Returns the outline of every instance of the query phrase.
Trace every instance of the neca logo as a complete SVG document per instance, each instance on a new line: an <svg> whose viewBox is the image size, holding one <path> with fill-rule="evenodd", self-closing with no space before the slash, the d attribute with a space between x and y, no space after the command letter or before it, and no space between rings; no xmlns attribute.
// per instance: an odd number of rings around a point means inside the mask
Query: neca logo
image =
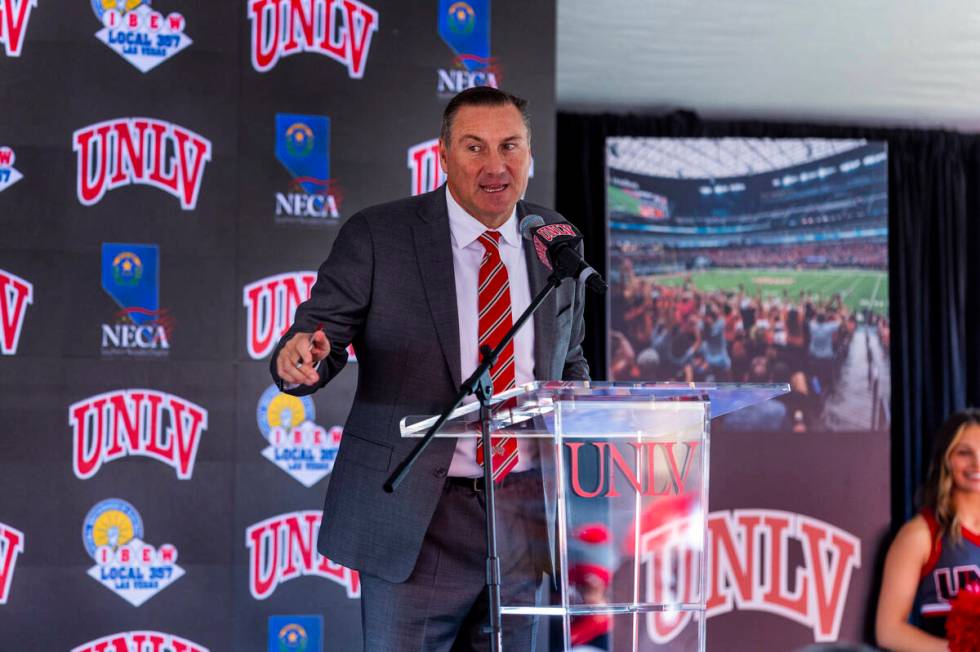
<svg viewBox="0 0 980 652"><path fill-rule="evenodd" d="M125 389L93 396L73 404L68 408L69 422L73 437L73 470L77 478L88 479L95 475L103 464L128 456L138 455L153 458L174 468L179 479L191 479L202 432L208 428L208 413L204 408L174 395L149 389Z"/></svg>
<svg viewBox="0 0 980 652"><path fill-rule="evenodd" d="M81 204L88 206L99 203L107 191L128 185L148 185L164 191L180 200L181 209L194 210L199 196L205 164L211 160L212 146L210 141L195 133L176 124L150 118L118 118L91 125L75 131L73 135L73 149L77 155L77 196Z"/></svg>
<svg viewBox="0 0 980 652"><path fill-rule="evenodd" d="M12 57L20 57L22 50L24 36L32 9L37 6L37 0L0 0L0 43L3 43L6 55Z"/></svg>
<svg viewBox="0 0 980 652"><path fill-rule="evenodd" d="M266 599L272 594L280 583L302 576L315 576L331 580L345 587L348 598L360 597L360 585L358 573L324 557L316 551L316 541L321 522L321 512L308 510L281 514L252 525L246 531L245 542L249 552L249 585L252 596L257 600Z"/></svg>
<svg viewBox="0 0 980 652"><path fill-rule="evenodd" d="M350 78L362 79L373 34L378 29L378 12L357 0L248 0L248 16L251 22L251 59L254 70L263 73L273 68L282 57L308 52L326 56L346 66Z"/></svg>

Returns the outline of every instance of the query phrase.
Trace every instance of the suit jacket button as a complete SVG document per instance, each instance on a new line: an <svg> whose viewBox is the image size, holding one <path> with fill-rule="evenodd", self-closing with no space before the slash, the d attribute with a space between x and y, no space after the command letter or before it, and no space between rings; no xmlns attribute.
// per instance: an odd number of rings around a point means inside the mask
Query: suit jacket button
<svg viewBox="0 0 980 652"><path fill-rule="evenodd" d="M437 478L442 478L446 477L447 473L447 469L443 468L439 467L441 468L438 468L433 471L433 475Z"/></svg>

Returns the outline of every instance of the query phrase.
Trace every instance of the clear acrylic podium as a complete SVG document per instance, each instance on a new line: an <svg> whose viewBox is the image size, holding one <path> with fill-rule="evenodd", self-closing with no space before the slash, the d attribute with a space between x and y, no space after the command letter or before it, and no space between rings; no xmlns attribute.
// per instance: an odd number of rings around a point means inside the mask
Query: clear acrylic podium
<svg viewBox="0 0 980 652"><path fill-rule="evenodd" d="M494 435L531 438L541 478L541 491L521 501L496 494L497 535L502 567L501 587L504 630L516 618L539 617L539 636L548 635L551 649L621 651L704 651L705 621L709 438L711 419L767 400L788 391L787 385L572 382L535 382L499 394L491 426ZM480 437L479 406L474 402L456 410L440 432L439 437ZM435 421L435 416L407 416L401 421L403 437L421 437ZM525 554L514 550L543 558L545 574L529 578Z"/></svg>

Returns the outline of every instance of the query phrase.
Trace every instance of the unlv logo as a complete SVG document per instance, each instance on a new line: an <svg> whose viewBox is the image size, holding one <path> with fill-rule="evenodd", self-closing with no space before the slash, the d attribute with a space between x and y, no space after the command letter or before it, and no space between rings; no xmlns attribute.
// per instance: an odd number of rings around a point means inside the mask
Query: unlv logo
<svg viewBox="0 0 980 652"><path fill-rule="evenodd" d="M195 209L200 191L205 163L211 160L212 147L211 142L199 135L176 124L150 118L120 118L84 127L73 133L73 149L77 154L77 197L82 204L88 206L99 203L107 191L128 185L148 185L164 191L179 199L183 210Z"/></svg>
<svg viewBox="0 0 980 652"><path fill-rule="evenodd" d="M708 594L706 602L707 617L711 617L738 609L773 613L812 628L815 642L837 641L853 569L860 568L860 539L832 525L803 515L782 511L747 509L711 513L708 517ZM642 535L640 560L645 569L647 601L655 602L696 602L698 598L697 551L689 545L693 523L689 518L674 520ZM651 640L662 645L676 638L691 619L692 611L651 613L647 615L646 629ZM802 551L802 566L790 565L790 546Z"/></svg>
<svg viewBox="0 0 980 652"><path fill-rule="evenodd" d="M441 168L441 163L439 157L439 138L418 143L409 148L407 154L407 164L411 174L411 195L417 195L434 190L446 180L446 174Z"/></svg>
<svg viewBox="0 0 980 652"><path fill-rule="evenodd" d="M263 73L273 68L281 57L307 52L324 55L346 66L350 78L362 79L373 34L378 29L378 12L357 0L248 0L248 16L251 21L251 59L254 70Z"/></svg>
<svg viewBox="0 0 980 652"><path fill-rule="evenodd" d="M14 355L17 349L26 311L26 306L32 304L33 298L33 288L32 284L0 268L0 354L7 355Z"/></svg>
<svg viewBox="0 0 980 652"><path fill-rule="evenodd" d="M345 587L348 598L356 598L360 596L359 576L357 572L335 563L316 552L316 542L321 520L321 511L299 511L275 516L250 526L246 531L245 542L249 552L249 585L252 596L258 600L266 599L272 594L280 583L302 576L316 576L331 580Z"/></svg>
<svg viewBox="0 0 980 652"><path fill-rule="evenodd" d="M154 631L129 631L103 637L73 648L70 652L200 652L209 652L208 648L171 634Z"/></svg>
<svg viewBox="0 0 980 652"><path fill-rule="evenodd" d="M317 276L315 271L302 271L285 273L261 279L245 286L243 292L243 302L247 311L246 324L246 343L249 356L253 359L262 359L270 353L279 339L288 329L294 319L297 306L309 297Z"/></svg>
<svg viewBox="0 0 980 652"><path fill-rule="evenodd" d="M26 30L32 8L37 7L37 0L0 0L0 43L3 43L6 55L12 57L20 57L22 49L24 34Z"/></svg>
<svg viewBox="0 0 980 652"><path fill-rule="evenodd" d="M126 389L93 396L71 405L68 410L73 442L73 469L76 477L84 480L93 477L103 464L128 456L138 455L153 458L174 468L179 479L191 479L202 432L207 429L207 411L201 407L174 395L147 389Z"/></svg>
<svg viewBox="0 0 980 652"><path fill-rule="evenodd" d="M0 605L7 603L16 565L17 558L24 550L24 534L8 525L0 522Z"/></svg>

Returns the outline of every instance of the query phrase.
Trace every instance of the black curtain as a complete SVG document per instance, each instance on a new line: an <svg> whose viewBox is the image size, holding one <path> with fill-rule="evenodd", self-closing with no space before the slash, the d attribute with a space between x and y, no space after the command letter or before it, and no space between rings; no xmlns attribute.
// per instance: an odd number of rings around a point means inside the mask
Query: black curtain
<svg viewBox="0 0 980 652"><path fill-rule="evenodd" d="M606 273L605 164L605 138L612 136L682 137L855 138L887 142L889 170L889 236L892 385L892 516L897 525L915 514L915 492L925 475L933 434L948 414L969 405L980 405L980 325L977 306L980 294L980 137L946 131L875 128L749 121L733 122L704 121L692 112L679 111L659 116L559 113L557 123L557 167L556 208L585 233L587 259L601 272ZM596 379L606 378L606 310L603 298L588 298L586 351Z"/></svg>

